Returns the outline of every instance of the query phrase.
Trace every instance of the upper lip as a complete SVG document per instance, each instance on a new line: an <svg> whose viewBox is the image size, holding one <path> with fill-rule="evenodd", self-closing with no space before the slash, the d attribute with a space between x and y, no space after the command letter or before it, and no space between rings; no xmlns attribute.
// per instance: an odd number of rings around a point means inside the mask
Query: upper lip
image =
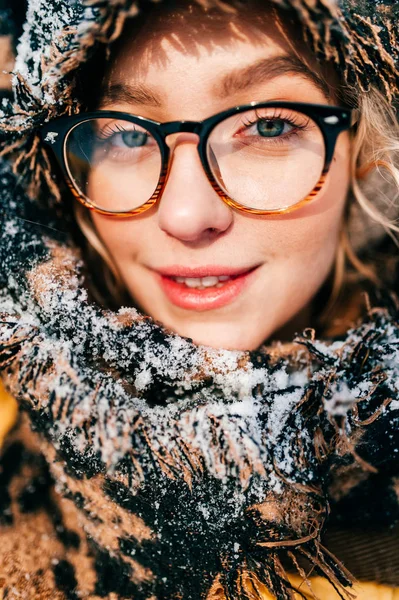
<svg viewBox="0 0 399 600"><path fill-rule="evenodd" d="M172 278L178 277L189 278L201 278L213 276L218 277L222 276L237 277L252 271L260 265L238 268L218 266L216 265L211 265L199 267L188 267L177 265L153 269L162 276Z"/></svg>

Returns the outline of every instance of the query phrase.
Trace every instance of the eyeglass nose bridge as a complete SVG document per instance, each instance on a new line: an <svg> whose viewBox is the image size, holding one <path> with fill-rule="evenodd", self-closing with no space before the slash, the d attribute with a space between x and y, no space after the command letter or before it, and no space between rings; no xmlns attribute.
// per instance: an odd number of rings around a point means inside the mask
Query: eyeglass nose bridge
<svg viewBox="0 0 399 600"><path fill-rule="evenodd" d="M160 125L159 129L162 136L164 140L168 136L172 134L179 133L193 133L201 136L202 131L203 127L203 123L195 121L174 121L172 122L167 122Z"/></svg>
<svg viewBox="0 0 399 600"><path fill-rule="evenodd" d="M160 124L159 123L158 129L163 145L163 165L161 177L160 196L161 196L165 188L166 183L169 177L171 166L172 164L170 159L171 155L166 139L170 135L181 133L190 133L198 136L197 148L204 172L213 188L215 185L214 179L204 159L204 155L203 146L205 142L204 135L204 122L198 121L172 121Z"/></svg>

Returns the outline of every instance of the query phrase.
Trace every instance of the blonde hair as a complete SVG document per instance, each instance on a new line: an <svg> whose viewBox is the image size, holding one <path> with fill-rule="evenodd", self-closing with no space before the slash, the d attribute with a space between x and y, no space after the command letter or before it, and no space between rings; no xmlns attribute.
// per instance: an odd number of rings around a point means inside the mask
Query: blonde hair
<svg viewBox="0 0 399 600"><path fill-rule="evenodd" d="M345 215L341 230L340 242L337 248L334 282L332 288L329 310L333 307L347 278L367 279L380 287L384 282L379 273L377 265L369 256L367 262L360 259L358 255L368 249L368 245L374 246L384 235L389 235L398 246L399 221L399 124L395 109L378 89L371 88L368 93L361 94L357 101L359 120L352 138L350 172L350 187ZM345 92L343 96L345 102Z"/></svg>

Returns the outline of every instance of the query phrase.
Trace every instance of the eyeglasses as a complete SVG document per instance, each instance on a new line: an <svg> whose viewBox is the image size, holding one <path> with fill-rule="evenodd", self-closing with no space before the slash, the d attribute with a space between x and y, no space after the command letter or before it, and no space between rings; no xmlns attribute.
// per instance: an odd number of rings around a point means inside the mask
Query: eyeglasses
<svg viewBox="0 0 399 600"><path fill-rule="evenodd" d="M46 124L41 131L42 140L53 148L73 195L88 208L102 214L118 217L130 217L140 214L154 206L161 196L170 170L171 149L166 142L168 136L181 132L189 132L199 135L197 149L202 165L209 182L222 200L235 209L257 215L285 214L299 208L316 197L324 185L331 163L339 134L353 126L357 116L352 109L325 105L285 102L254 102L221 112L202 121L177 121L161 123L138 116L116 111L99 111L61 118Z"/></svg>

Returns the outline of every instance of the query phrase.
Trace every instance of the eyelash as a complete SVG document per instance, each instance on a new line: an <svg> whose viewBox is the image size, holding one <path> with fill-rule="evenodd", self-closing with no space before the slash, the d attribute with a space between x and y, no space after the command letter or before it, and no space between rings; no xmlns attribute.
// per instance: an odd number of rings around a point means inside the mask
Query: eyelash
<svg viewBox="0 0 399 600"><path fill-rule="evenodd" d="M274 138L269 138L275 143L281 142L283 137L285 138L298 133L298 130L303 131L307 129L309 122L309 118L306 123L307 124L301 125L297 124L294 119L286 116L284 117L282 112L275 111L273 115L267 116L262 116L255 111L256 119L252 120L248 119L243 125L244 125L243 129L248 129L255 124L259 122L266 121L271 121L280 119L286 123L287 123L297 130L281 136Z"/></svg>
<svg viewBox="0 0 399 600"><path fill-rule="evenodd" d="M108 125L106 125L103 130L96 134L96 137L98 141L103 142L110 138L114 135L118 133L121 133L129 131L136 131L136 129L129 130L117 124L112 125L114 126Z"/></svg>

